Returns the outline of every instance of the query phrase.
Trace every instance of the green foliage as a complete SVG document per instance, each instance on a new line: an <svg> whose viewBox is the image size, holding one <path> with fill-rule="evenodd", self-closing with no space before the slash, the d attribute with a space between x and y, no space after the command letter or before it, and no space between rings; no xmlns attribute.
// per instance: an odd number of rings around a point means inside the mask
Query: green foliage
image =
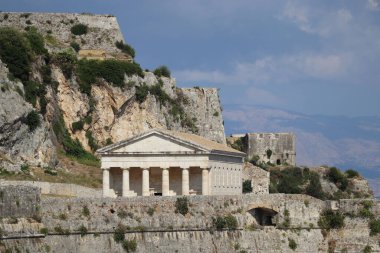
<svg viewBox="0 0 380 253"><path fill-rule="evenodd" d="M243 186L243 193L251 193L252 191L252 189L251 180L245 180L243 183L242 188Z"/></svg>
<svg viewBox="0 0 380 253"><path fill-rule="evenodd" d="M345 172L345 173L348 179L349 178L360 177L360 175L356 170L350 169L346 171Z"/></svg>
<svg viewBox="0 0 380 253"><path fill-rule="evenodd" d="M316 198L323 199L325 199L325 195L322 188L319 175L315 172L311 172L309 176L309 184L306 188L306 194L307 194Z"/></svg>
<svg viewBox="0 0 380 253"><path fill-rule="evenodd" d="M147 211L147 213L149 216L153 216L153 215L155 211L155 209L151 207L149 207Z"/></svg>
<svg viewBox="0 0 380 253"><path fill-rule="evenodd" d="M125 239L125 234L127 231L128 230L127 227L121 224L119 224L115 230L114 235L114 239L116 243L120 243L124 241Z"/></svg>
<svg viewBox="0 0 380 253"><path fill-rule="evenodd" d="M135 92L136 99L139 103L143 103L146 99L146 98L149 93L149 86L147 86L144 82L144 84L140 86L136 86L136 94Z"/></svg>
<svg viewBox="0 0 380 253"><path fill-rule="evenodd" d="M48 233L48 228L45 227L40 229L40 233L43 234L47 235Z"/></svg>
<svg viewBox="0 0 380 253"><path fill-rule="evenodd" d="M171 73L168 67L164 65L160 66L153 71L154 74L159 77L163 76L166 77L170 78L171 74Z"/></svg>
<svg viewBox="0 0 380 253"><path fill-rule="evenodd" d="M244 150L244 137L241 137L237 139L232 143L231 142L231 147L235 149L243 152Z"/></svg>
<svg viewBox="0 0 380 253"><path fill-rule="evenodd" d="M375 235L380 234L380 219L374 219L376 220L372 220L369 222L370 234L371 236Z"/></svg>
<svg viewBox="0 0 380 253"><path fill-rule="evenodd" d="M215 111L213 115L213 116L218 117L219 116L219 112L217 111Z"/></svg>
<svg viewBox="0 0 380 253"><path fill-rule="evenodd" d="M66 52L61 52L54 55L53 54L52 61L55 65L59 66L63 73L66 79L67 79L71 78L73 71L77 61L76 57L73 53L69 51L64 51Z"/></svg>
<svg viewBox="0 0 380 253"><path fill-rule="evenodd" d="M368 245L363 249L363 253L372 253L372 247Z"/></svg>
<svg viewBox="0 0 380 253"><path fill-rule="evenodd" d="M40 116L39 115L36 111L32 110L31 113L30 111L26 117L25 122L29 127L29 129L30 131L34 131L36 128L40 126L41 122Z"/></svg>
<svg viewBox="0 0 380 253"><path fill-rule="evenodd" d="M129 55L133 58L135 58L135 52L134 48L129 45L125 43L122 42L124 41L117 41L115 44L117 48L121 50L123 52Z"/></svg>
<svg viewBox="0 0 380 253"><path fill-rule="evenodd" d="M332 229L339 229L344 227L344 215L338 212L334 212L330 210L327 210L323 212L319 219L318 224L321 228L329 230Z"/></svg>
<svg viewBox="0 0 380 253"><path fill-rule="evenodd" d="M77 24L71 27L71 33L75 35L82 35L87 33L88 31L88 26L84 24Z"/></svg>
<svg viewBox="0 0 380 253"><path fill-rule="evenodd" d="M88 141L88 145L90 146L91 150L96 151L99 147L96 142L96 141L93 136L92 133L92 131L88 130L85 135L87 137Z"/></svg>
<svg viewBox="0 0 380 253"><path fill-rule="evenodd" d="M23 166L22 164L20 168L21 170L21 171L25 173L29 173L30 169L28 164L23 164Z"/></svg>
<svg viewBox="0 0 380 253"><path fill-rule="evenodd" d="M82 120L78 120L80 121L74 122L72 124L72 128L73 132L75 132L83 129L84 123Z"/></svg>
<svg viewBox="0 0 380 253"><path fill-rule="evenodd" d="M131 240L124 240L122 243L123 249L128 253L135 252L137 248L137 243L135 239Z"/></svg>
<svg viewBox="0 0 380 253"><path fill-rule="evenodd" d="M18 78L23 81L27 81L29 78L29 73L31 69L31 51L30 46L27 39L18 31L12 28L0 28L0 57L2 61L6 64L10 72L16 78Z"/></svg>
<svg viewBox="0 0 380 253"><path fill-rule="evenodd" d="M176 206L175 212L180 214L185 215L187 214L189 210L189 206L188 199L187 197L180 197L176 199L175 208Z"/></svg>
<svg viewBox="0 0 380 253"><path fill-rule="evenodd" d="M80 50L80 45L79 44L75 42L71 42L70 45L76 52L79 52Z"/></svg>
<svg viewBox="0 0 380 253"><path fill-rule="evenodd" d="M295 250L297 247L298 246L294 239L288 238L288 244L290 249Z"/></svg>
<svg viewBox="0 0 380 253"><path fill-rule="evenodd" d="M260 159L261 158L257 155L254 155L249 162L252 164L257 166Z"/></svg>
<svg viewBox="0 0 380 253"><path fill-rule="evenodd" d="M38 33L36 28L32 27L26 34L26 38L28 39L31 49L35 54L40 55L48 55L48 51L47 50L44 46L44 40L43 36L39 33Z"/></svg>
<svg viewBox="0 0 380 253"><path fill-rule="evenodd" d="M85 236L88 232L87 226L86 228L83 224L79 227L78 231L80 232L81 236L81 237Z"/></svg>
<svg viewBox="0 0 380 253"><path fill-rule="evenodd" d="M272 154L273 153L271 149L267 149L269 150L266 150L266 154L268 158L269 160Z"/></svg>
<svg viewBox="0 0 380 253"><path fill-rule="evenodd" d="M337 187L343 191L347 189L348 183L348 181L344 174L339 170L335 167L331 167L328 172L327 177L330 181L334 183Z"/></svg>
<svg viewBox="0 0 380 253"><path fill-rule="evenodd" d="M212 220L213 226L216 230L220 230L219 231L224 229L233 230L237 229L238 225L237 218L230 214L227 215L223 217L221 216L217 216L215 219L213 216Z"/></svg>
<svg viewBox="0 0 380 253"><path fill-rule="evenodd" d="M78 76L80 80L79 84L81 91L89 95L91 91L91 85L96 82L96 78L102 78L109 82L113 85L119 87L124 87L124 75L130 76L135 75L143 76L142 70L139 64L135 63L131 63L123 61L113 60L102 60L104 61L82 59L78 62L77 71Z"/></svg>
<svg viewBox="0 0 380 253"><path fill-rule="evenodd" d="M36 82L32 81L25 81L24 84L25 96L25 100L29 102L34 106L36 106L37 97L42 96L43 96L44 92L44 87L40 84Z"/></svg>
<svg viewBox="0 0 380 253"><path fill-rule="evenodd" d="M88 207L86 206L84 206L82 210L82 214L87 217L91 216L90 215L90 212Z"/></svg>

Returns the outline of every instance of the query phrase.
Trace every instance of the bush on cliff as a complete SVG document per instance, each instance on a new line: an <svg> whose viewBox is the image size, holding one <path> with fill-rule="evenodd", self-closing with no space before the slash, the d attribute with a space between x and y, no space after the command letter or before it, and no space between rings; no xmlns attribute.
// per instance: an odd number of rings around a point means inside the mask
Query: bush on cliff
<svg viewBox="0 0 380 253"><path fill-rule="evenodd" d="M137 248L137 243L135 239L131 240L124 240L122 243L123 249L128 253L135 252Z"/></svg>
<svg viewBox="0 0 380 253"><path fill-rule="evenodd" d="M370 230L370 234L373 235L375 235L380 234L380 219L378 219L370 221L369 226Z"/></svg>
<svg viewBox="0 0 380 253"><path fill-rule="evenodd" d="M171 73L168 67L164 65L160 66L153 71L154 74L159 77L163 76L166 77L170 78L171 74Z"/></svg>
<svg viewBox="0 0 380 253"><path fill-rule="evenodd" d="M25 124L27 124L29 128L30 131L34 131L36 128L40 126L41 122L39 114L36 111L32 110L31 113L30 111L26 117Z"/></svg>
<svg viewBox="0 0 380 253"><path fill-rule="evenodd" d="M31 69L31 61L30 46L27 39L18 31L12 28L0 28L0 57L2 61L6 64L10 72L16 78L18 78L23 81L27 81L29 78L29 73Z"/></svg>
<svg viewBox="0 0 380 253"><path fill-rule="evenodd" d="M339 189L343 191L347 189L348 185L348 181L345 175L339 170L335 167L331 167L328 172L327 174L327 178L336 185Z"/></svg>
<svg viewBox="0 0 380 253"><path fill-rule="evenodd" d="M133 58L135 58L135 51L133 47L127 44L122 41L117 41L115 44L117 48L121 50L123 52L129 55Z"/></svg>
<svg viewBox="0 0 380 253"><path fill-rule="evenodd" d="M216 230L220 230L219 231L224 229L233 230L237 229L238 225L238 222L235 216L229 214L223 217L221 216L217 216L215 219L213 216L212 220L213 226Z"/></svg>

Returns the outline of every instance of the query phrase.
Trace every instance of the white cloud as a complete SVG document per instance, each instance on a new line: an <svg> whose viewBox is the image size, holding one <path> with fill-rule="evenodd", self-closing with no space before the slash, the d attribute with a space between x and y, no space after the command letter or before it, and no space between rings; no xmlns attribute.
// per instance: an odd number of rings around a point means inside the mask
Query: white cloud
<svg viewBox="0 0 380 253"><path fill-rule="evenodd" d="M248 85L258 87L271 83L288 83L295 80L309 77L318 78L328 78L341 75L345 70L349 59L346 55L330 54L323 54L301 53L303 54L279 56L277 57L271 56L262 58L252 62L246 62L236 63L233 67L232 71L228 73L220 70L205 71L197 70L184 70L176 71L175 74L178 80L188 82L209 82L218 84L233 85Z"/></svg>
<svg viewBox="0 0 380 253"><path fill-rule="evenodd" d="M371 10L379 10L380 5L378 0L368 0L367 3L367 7Z"/></svg>

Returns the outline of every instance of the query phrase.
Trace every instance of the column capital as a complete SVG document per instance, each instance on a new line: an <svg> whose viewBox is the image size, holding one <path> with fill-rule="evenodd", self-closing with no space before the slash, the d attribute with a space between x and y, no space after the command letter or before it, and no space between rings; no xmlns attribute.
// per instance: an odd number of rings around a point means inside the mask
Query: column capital
<svg viewBox="0 0 380 253"><path fill-rule="evenodd" d="M143 170L149 170L151 168L149 167L140 167L142 171Z"/></svg>
<svg viewBox="0 0 380 253"><path fill-rule="evenodd" d="M190 166L186 167L179 167L183 170L189 170L190 168Z"/></svg>
<svg viewBox="0 0 380 253"><path fill-rule="evenodd" d="M130 167L121 167L122 170L130 170Z"/></svg>
<svg viewBox="0 0 380 253"><path fill-rule="evenodd" d="M102 170L110 170L110 168L108 167L101 167Z"/></svg>

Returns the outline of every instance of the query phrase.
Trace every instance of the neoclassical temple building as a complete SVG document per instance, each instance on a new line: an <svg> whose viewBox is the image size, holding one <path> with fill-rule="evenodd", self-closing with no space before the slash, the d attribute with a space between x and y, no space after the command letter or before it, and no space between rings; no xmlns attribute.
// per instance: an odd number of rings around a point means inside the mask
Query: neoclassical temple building
<svg viewBox="0 0 380 253"><path fill-rule="evenodd" d="M101 157L101 167L103 171L103 196L110 197L151 196L156 195L160 196L189 195L229 195L242 193L242 170L245 154L227 146L193 134L155 129L117 143L101 148L97 152Z"/></svg>

